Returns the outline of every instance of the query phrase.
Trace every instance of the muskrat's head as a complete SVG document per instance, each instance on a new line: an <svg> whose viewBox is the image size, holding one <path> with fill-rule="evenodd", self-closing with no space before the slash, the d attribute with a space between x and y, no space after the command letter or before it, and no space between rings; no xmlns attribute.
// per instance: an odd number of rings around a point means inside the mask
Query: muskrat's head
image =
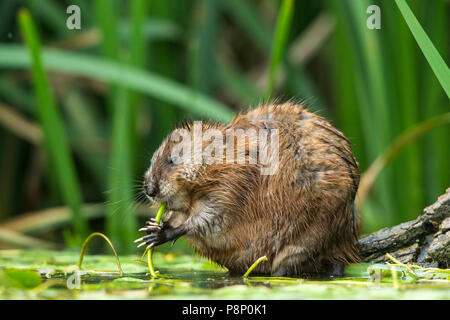
<svg viewBox="0 0 450 320"><path fill-rule="evenodd" d="M181 127L177 128L172 131L153 155L149 169L145 172L143 185L146 196L153 201L161 203L166 201L168 210L175 210L182 211L187 209L190 205L190 195L201 165L195 165L193 161L193 156L191 150L193 150L192 140L192 128L191 124L185 124Z"/></svg>

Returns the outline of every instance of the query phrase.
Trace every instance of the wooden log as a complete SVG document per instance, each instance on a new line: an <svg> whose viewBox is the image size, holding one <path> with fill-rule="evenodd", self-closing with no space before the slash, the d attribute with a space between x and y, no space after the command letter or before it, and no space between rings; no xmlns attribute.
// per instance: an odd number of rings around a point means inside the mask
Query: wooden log
<svg viewBox="0 0 450 320"><path fill-rule="evenodd" d="M450 188L448 188L445 194L441 195L435 203L425 208L422 215L414 220L406 222L390 228L385 228L362 238L358 241L358 245L362 260L366 262L377 263L387 262L386 253L389 253L399 260L404 263L412 263L421 265L448 268L450 264Z"/></svg>

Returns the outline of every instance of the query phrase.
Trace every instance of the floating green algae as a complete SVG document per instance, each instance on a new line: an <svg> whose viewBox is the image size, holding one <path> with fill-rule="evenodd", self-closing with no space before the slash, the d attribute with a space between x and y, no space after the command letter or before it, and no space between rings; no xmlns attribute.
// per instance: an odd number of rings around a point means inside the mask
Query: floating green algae
<svg viewBox="0 0 450 320"><path fill-rule="evenodd" d="M154 260L160 275L155 279L149 275L146 261L140 261L138 255L120 256L124 276L118 274L115 257L111 255L85 255L82 272L77 270L78 252L63 251L4 250L0 252L0 299L191 299L450 299L450 282L444 273L437 272L432 276L422 276L419 271L420 279L412 279L400 266L395 266L397 274L397 283L394 287L390 265L352 264L346 270L346 278L330 279L323 278L307 279L276 277L250 277L232 276L224 269L195 255L177 255L154 252Z"/></svg>

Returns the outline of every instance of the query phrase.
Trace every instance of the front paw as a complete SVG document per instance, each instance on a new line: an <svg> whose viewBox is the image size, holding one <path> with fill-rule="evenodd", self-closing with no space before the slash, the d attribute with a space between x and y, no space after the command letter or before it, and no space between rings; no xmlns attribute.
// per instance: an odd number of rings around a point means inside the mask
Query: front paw
<svg viewBox="0 0 450 320"><path fill-rule="evenodd" d="M163 223L156 223L156 220L153 218L146 222L146 226L138 230L147 232L147 235L138 239L133 242L137 243L139 242L141 243L137 246L138 248L145 245L148 245L147 249L164 243L166 239L165 233L163 229Z"/></svg>
<svg viewBox="0 0 450 320"><path fill-rule="evenodd" d="M142 228L139 229L139 231L143 231L148 232L146 233L150 235L153 232L162 230L163 226L163 222L161 222L157 223L155 218L149 218L151 219L146 222L146 226Z"/></svg>

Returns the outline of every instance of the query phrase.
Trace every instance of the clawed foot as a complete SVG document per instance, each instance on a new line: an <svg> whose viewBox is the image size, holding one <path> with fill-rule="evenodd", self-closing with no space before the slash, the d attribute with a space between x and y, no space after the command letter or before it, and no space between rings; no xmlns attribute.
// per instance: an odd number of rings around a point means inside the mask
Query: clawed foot
<svg viewBox="0 0 450 320"><path fill-rule="evenodd" d="M134 241L136 243L141 242L137 247L141 247L148 244L147 249L148 249L154 246L160 245L166 241L165 236L163 229L163 222L157 223L154 218L152 218L146 222L146 226L138 230L147 232L147 235L138 239Z"/></svg>
<svg viewBox="0 0 450 320"><path fill-rule="evenodd" d="M146 234L150 234L156 230L162 230L163 224L162 222L158 223L157 223L155 218L151 218L150 220L146 222L146 227L140 228L139 231L144 231L148 233ZM138 240L134 241L137 242L137 241Z"/></svg>

